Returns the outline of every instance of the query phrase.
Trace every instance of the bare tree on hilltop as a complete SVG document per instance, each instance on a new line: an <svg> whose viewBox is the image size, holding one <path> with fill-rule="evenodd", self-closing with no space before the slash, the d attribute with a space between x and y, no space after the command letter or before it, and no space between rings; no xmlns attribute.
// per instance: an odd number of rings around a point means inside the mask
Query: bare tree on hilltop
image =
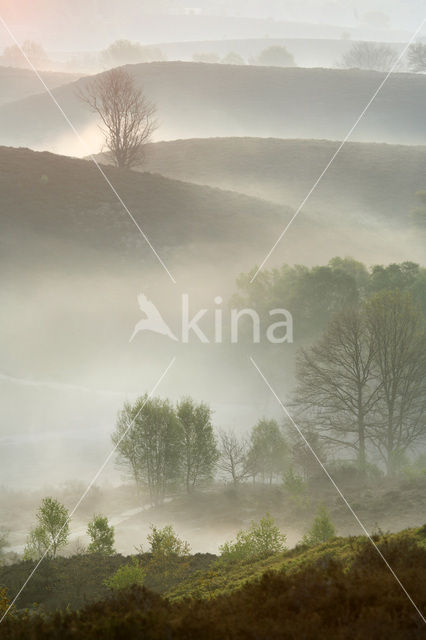
<svg viewBox="0 0 426 640"><path fill-rule="evenodd" d="M150 140L153 133L158 126L155 118L156 106L146 98L129 73L123 69L117 68L104 73L94 79L83 89L78 92L78 97L90 107L92 111L98 114L102 122L100 128L104 136L106 146L116 166L125 169L131 169L142 164L144 157L144 147Z"/></svg>

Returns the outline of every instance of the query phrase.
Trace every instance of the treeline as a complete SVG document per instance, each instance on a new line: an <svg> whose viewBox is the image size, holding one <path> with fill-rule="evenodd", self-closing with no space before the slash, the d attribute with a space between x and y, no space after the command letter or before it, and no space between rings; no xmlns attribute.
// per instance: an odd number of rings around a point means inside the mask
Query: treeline
<svg viewBox="0 0 426 640"><path fill-rule="evenodd" d="M375 294L390 290L398 290L410 294L413 304L417 305L426 318L426 269L413 262L405 262L400 264L378 265L368 268L362 263L351 258L334 257L327 265L315 266L311 268L303 265L290 266L285 264L281 268L260 271L253 283L251 281L257 269L245 274L241 274L237 280L237 291L233 298L234 305L242 308L248 307L256 310L267 326L270 322L269 311L276 308L286 308L293 314L295 341L313 340L321 334L334 314L344 309L358 308L362 302Z"/></svg>

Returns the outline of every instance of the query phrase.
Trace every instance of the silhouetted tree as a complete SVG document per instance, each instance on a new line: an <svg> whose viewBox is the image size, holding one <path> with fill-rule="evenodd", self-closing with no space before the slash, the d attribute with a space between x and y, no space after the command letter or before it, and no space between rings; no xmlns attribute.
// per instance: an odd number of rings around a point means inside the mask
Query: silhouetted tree
<svg viewBox="0 0 426 640"><path fill-rule="evenodd" d="M395 290L381 292L369 300L366 305L366 312L369 331L374 343L374 354L375 374L380 383L380 394L376 409L375 420L370 430L372 440L386 465L387 472L391 475L395 473L406 452L419 442L426 440L426 323L419 309L413 304L411 296L404 291Z"/></svg>
<svg viewBox="0 0 426 640"><path fill-rule="evenodd" d="M360 470L365 471L366 459L367 429L372 420L380 395L381 384L374 371L375 344L362 313L356 310L341 311L333 318L321 339L309 349L301 349L297 362L297 380L296 403L303 421L311 425L331 444L352 448L356 453Z"/></svg>
<svg viewBox="0 0 426 640"><path fill-rule="evenodd" d="M141 89L137 86L131 74L121 68L116 68L96 76L93 80L89 80L84 88L78 91L78 97L89 106L92 111L98 114L102 122L100 128L104 136L105 144L116 166L120 168L130 169L143 163L144 155L144 145L150 141L151 137L157 126L155 118L156 108L143 94Z"/></svg>
<svg viewBox="0 0 426 640"><path fill-rule="evenodd" d="M217 465L220 470L225 473L225 476L230 476L234 485L235 486L250 475L247 462L248 444L245 439L239 439L232 430L228 431L221 431L219 435L220 451L220 456Z"/></svg>

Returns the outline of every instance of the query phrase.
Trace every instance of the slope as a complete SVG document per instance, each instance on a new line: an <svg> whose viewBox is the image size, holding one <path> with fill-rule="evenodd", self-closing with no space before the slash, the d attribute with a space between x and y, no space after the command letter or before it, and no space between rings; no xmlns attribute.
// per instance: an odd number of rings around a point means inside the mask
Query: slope
<svg viewBox="0 0 426 640"><path fill-rule="evenodd" d="M0 66L0 83L1 87L0 104L1 105L22 99L35 94L39 94L42 88L40 81L33 70ZM67 84L76 80L81 76L81 74L73 73L46 71L41 71L40 74L43 80L51 90L62 85Z"/></svg>
<svg viewBox="0 0 426 640"><path fill-rule="evenodd" d="M211 139L179 140L148 145L144 169L177 179L228 189L296 207L304 198L339 146L338 142L323 140L291 140L248 138L218 138ZM333 209L345 214L361 216L368 214L394 220L405 225L410 224L409 212L416 206L416 192L426 188L426 147L347 142L310 199L308 207L313 210L328 213Z"/></svg>
<svg viewBox="0 0 426 640"><path fill-rule="evenodd" d="M352 125L383 79L385 74L369 71L235 66L178 62L157 62L126 66L137 82L157 105L161 127L158 133L164 139L215 136L291 137L325 139L342 139ZM397 73L390 77L353 134L354 140L418 144L426 144L426 131L424 127L424 105L426 101L426 78L421 75ZM0 108L0 141L4 144L49 148L61 137L70 135L69 127L48 95L42 94ZM94 117L76 95L77 89L89 81L84 79L54 90L56 99L76 126L83 131L95 126Z"/></svg>

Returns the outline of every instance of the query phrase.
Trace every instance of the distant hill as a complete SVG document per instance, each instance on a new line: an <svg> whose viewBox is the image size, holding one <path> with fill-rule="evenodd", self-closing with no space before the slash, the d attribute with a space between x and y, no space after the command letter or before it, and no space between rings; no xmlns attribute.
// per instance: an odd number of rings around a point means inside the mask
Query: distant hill
<svg viewBox="0 0 426 640"><path fill-rule="evenodd" d="M150 251L93 163L87 161L21 149L0 148L0 187L2 195L1 240L3 259L8 255L16 264L22 259L47 261L49 257L60 262L65 259L88 258L91 254L110 256L134 255ZM122 172L112 167L106 167L105 171L141 226L158 248L181 249L192 245L231 246L254 246L262 236L266 244L272 240L290 212L276 205L238 194L176 181L157 175ZM20 246L20 258L16 259L16 246Z"/></svg>
<svg viewBox="0 0 426 640"><path fill-rule="evenodd" d="M0 66L0 83L1 87L0 100L0 105L22 99L35 94L39 94L43 88L38 77L31 69L24 69ZM81 77L81 74L49 71L43 71L39 73L47 86L51 89L74 81Z"/></svg>
<svg viewBox="0 0 426 640"><path fill-rule="evenodd" d="M228 189L295 207L302 201L338 147L339 143L325 140L291 140L248 138L217 138L207 139L179 140L148 145L144 169L177 179ZM343 148L307 204L307 209L329 213L332 208L344 214L383 216L405 225L410 224L409 213L416 205L416 192L426 188L426 146L410 146L348 142Z"/></svg>
<svg viewBox="0 0 426 640"><path fill-rule="evenodd" d="M342 139L356 120L384 77L383 73L369 71L241 66L177 62L157 62L126 66L145 92L158 106L161 127L157 135L165 139L216 136L239 136L332 139ZM426 144L426 129L424 125L424 106L426 102L426 77L422 75L398 73L392 75L353 134L352 139L360 141L388 142L402 144ZM47 94L40 94L0 108L0 140L2 144L47 148L61 137L72 135L66 122ZM84 78L76 82L56 89L54 93L59 103L81 132L95 124L94 115L77 99L76 90L89 81Z"/></svg>

